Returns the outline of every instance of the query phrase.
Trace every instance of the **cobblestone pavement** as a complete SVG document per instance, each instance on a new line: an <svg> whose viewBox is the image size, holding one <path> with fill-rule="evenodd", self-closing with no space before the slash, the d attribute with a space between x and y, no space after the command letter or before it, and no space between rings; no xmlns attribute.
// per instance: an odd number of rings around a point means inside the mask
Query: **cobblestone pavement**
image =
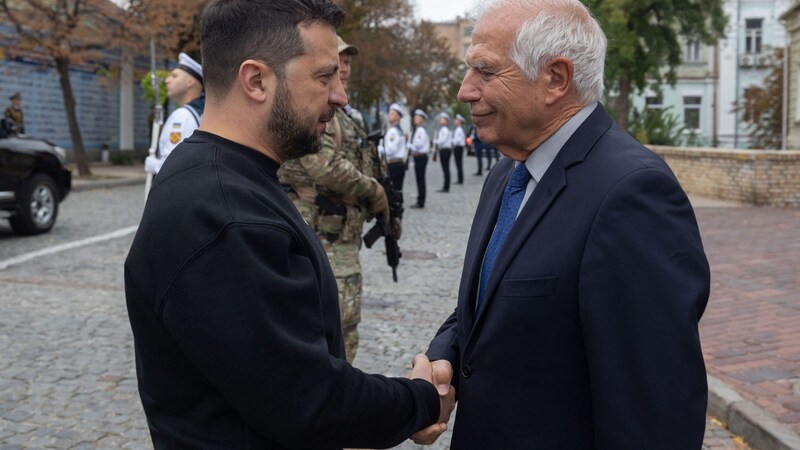
<svg viewBox="0 0 800 450"><path fill-rule="evenodd" d="M145 449L151 446L136 388L131 335L124 303L122 264L133 236L127 235L16 264L0 272L0 348L0 449L32 448L85 449ZM465 186L452 185L450 194L431 193L425 210L407 210L402 244L404 255L399 271L400 283L394 284L381 249L364 250L365 301L361 333L361 345L355 365L368 372L399 376L407 373L413 355L424 350L439 324L454 308L466 237L483 178L472 176L469 168ZM65 202L60 222L50 235L24 239L11 236L4 224L0 226L0 263L25 252L135 225L141 212L141 187L75 193ZM709 420L704 449L746 449L718 423ZM435 191L441 181L441 170L433 166L428 170L429 190ZM449 435L445 435L432 449L448 448ZM405 182L413 195L413 175ZM398 448L415 449L419 447L407 442ZM473 160L466 159L471 170Z"/></svg>
<svg viewBox="0 0 800 450"><path fill-rule="evenodd" d="M398 273L399 283L394 285L382 251L362 250L365 290L362 316L360 349L354 365L368 372L402 376L408 372L413 355L427 349L427 345L442 322L454 309L469 229L484 177L472 176L474 160L468 157L465 163L465 186L452 185L449 193L436 193L442 182L441 171L438 166L428 168L428 195L425 210L409 209L405 212L403 236L400 241L403 255ZM742 440L731 435L719 422L709 417L703 449L749 449ZM449 429L433 447L422 447L409 442L397 447L404 450L428 448L448 449L452 420ZM417 197L412 169L405 179L406 204ZM699 200L695 203L728 207L729 203Z"/></svg>
<svg viewBox="0 0 800 450"><path fill-rule="evenodd" d="M800 209L789 209L745 207L741 208L699 208L697 212L704 242L712 269L712 290L709 305L701 323L701 337L709 373L735 389L741 396L754 402L777 419L800 433L800 236Z"/></svg>

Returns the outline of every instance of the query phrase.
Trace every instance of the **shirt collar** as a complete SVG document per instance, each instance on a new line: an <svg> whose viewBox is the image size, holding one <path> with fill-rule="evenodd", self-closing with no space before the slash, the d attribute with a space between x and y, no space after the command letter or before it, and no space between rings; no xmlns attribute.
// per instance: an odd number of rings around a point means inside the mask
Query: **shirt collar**
<svg viewBox="0 0 800 450"><path fill-rule="evenodd" d="M541 179L563 146L595 109L599 103L593 102L583 107L578 113L573 116L550 137L531 153L525 163L533 179L538 183Z"/></svg>

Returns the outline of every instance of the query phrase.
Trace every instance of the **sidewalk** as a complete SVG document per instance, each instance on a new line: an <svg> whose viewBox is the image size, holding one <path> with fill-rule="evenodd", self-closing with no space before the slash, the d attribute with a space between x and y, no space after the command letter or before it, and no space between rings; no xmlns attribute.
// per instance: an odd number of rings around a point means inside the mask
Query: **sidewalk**
<svg viewBox="0 0 800 450"><path fill-rule="evenodd" d="M800 450L800 209L763 208L692 197L712 272L711 298L701 323L700 330L709 378L709 414L727 425L731 432L742 437L756 450ZM77 191L145 183L145 174L141 165L126 166L92 165L93 179L81 179L74 171L73 190ZM413 176L405 181L408 186L413 185Z"/></svg>
<svg viewBox="0 0 800 450"><path fill-rule="evenodd" d="M114 165L106 163L91 163L90 167L92 172L92 176L87 178L79 176L77 166L71 163L72 173L72 191L74 192L92 189L98 189L111 188L121 186L127 186L145 183L146 174L143 168L143 164L137 164L128 166Z"/></svg>

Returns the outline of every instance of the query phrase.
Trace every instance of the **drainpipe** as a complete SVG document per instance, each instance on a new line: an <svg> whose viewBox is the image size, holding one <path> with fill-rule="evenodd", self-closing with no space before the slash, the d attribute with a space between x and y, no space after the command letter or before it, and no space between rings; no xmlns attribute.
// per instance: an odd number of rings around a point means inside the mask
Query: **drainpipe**
<svg viewBox="0 0 800 450"><path fill-rule="evenodd" d="M782 61L783 65L782 110L782 137L781 150L787 150L788 126L788 119L789 113L788 109L789 95L789 67L791 51L790 50L791 43L786 19L781 21L785 30L785 42Z"/></svg>
<svg viewBox="0 0 800 450"><path fill-rule="evenodd" d="M714 56L712 78L712 90L713 88L712 97L712 146L715 147L719 145L718 136L718 107L719 73L719 43L717 42L714 47Z"/></svg>
<svg viewBox="0 0 800 450"><path fill-rule="evenodd" d="M741 27L741 0L737 0L736 31L736 53L735 60L736 68L735 91L735 102L737 107L734 110L734 148L738 148L739 128L739 117L740 97L740 74L741 70L740 59L741 59L740 52L740 43L741 39L740 35Z"/></svg>

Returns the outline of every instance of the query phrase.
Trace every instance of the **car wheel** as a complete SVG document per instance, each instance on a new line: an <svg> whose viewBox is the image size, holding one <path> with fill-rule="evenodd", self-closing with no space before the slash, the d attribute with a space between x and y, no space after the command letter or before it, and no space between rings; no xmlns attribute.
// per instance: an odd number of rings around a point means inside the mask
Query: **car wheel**
<svg viewBox="0 0 800 450"><path fill-rule="evenodd" d="M18 196L20 202L17 215L9 219L12 230L21 235L32 235L44 233L50 230L55 223L58 212L58 201L54 180L45 174L35 174L24 183Z"/></svg>

